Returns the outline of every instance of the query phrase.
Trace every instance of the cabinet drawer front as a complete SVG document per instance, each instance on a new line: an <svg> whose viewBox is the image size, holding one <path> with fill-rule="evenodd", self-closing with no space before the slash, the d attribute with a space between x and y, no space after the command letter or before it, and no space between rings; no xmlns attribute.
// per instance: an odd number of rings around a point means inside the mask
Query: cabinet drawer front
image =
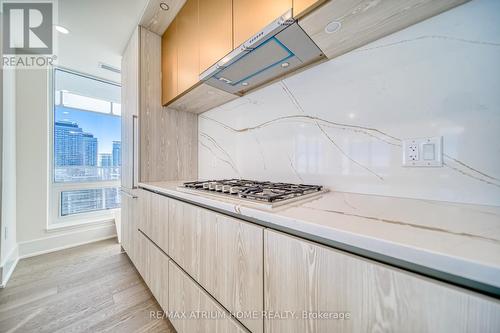
<svg viewBox="0 0 500 333"><path fill-rule="evenodd" d="M231 312L248 311L256 311L260 313L263 309L263 228L204 209L175 200L171 200L169 210L170 237L169 242L169 255L177 263L224 306ZM240 321L253 332L263 332L263 322L261 318L247 318Z"/></svg>
<svg viewBox="0 0 500 333"><path fill-rule="evenodd" d="M231 318L227 312L221 307L186 274L176 265L172 262L169 263L169 300L170 320L178 333L205 332L219 333L226 332L247 332L241 325Z"/></svg>
<svg viewBox="0 0 500 333"><path fill-rule="evenodd" d="M500 303L496 300L407 272L313 243L272 231L265 230L265 311L294 311L299 317L295 319L265 320L265 332L362 332L369 331L392 332L500 332ZM313 319L319 314L330 316L331 319ZM349 319L337 319L349 313ZM303 311L309 318L303 319Z"/></svg>
<svg viewBox="0 0 500 333"><path fill-rule="evenodd" d="M168 216L169 200L167 197L147 191L142 190L143 194L142 193L139 199L140 215L140 223L139 227L144 234L148 237L166 253L168 250Z"/></svg>
<svg viewBox="0 0 500 333"><path fill-rule="evenodd" d="M121 198L122 202L121 207L121 232L122 234L121 245L134 265L137 267L138 239L138 224L139 226L138 202L141 191L137 190L126 190L125 194L122 193Z"/></svg>
<svg viewBox="0 0 500 333"><path fill-rule="evenodd" d="M164 311L168 311L168 273L169 261L168 257L143 234L144 233L139 232L139 244L140 249L137 267L146 284Z"/></svg>

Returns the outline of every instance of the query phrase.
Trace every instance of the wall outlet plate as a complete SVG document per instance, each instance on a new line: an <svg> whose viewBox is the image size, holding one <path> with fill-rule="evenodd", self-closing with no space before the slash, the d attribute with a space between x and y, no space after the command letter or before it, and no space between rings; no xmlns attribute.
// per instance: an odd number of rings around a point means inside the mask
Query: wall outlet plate
<svg viewBox="0 0 500 333"><path fill-rule="evenodd" d="M406 167L442 167L443 163L442 159L443 137L439 136L440 137L416 138L403 140L402 149L402 165Z"/></svg>

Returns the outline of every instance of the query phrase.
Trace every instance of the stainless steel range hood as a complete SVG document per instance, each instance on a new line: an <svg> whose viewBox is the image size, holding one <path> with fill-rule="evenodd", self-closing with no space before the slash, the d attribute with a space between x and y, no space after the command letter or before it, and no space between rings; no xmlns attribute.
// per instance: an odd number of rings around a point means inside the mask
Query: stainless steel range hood
<svg viewBox="0 0 500 333"><path fill-rule="evenodd" d="M323 53L292 17L292 11L289 10L262 30L208 69L200 75L200 80L210 85L233 94L242 94L289 72L318 60L323 57Z"/></svg>

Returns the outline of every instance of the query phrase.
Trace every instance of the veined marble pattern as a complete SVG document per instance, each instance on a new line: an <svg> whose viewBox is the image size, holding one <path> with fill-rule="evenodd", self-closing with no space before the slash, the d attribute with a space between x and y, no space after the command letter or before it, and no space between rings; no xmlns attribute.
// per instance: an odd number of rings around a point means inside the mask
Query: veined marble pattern
<svg viewBox="0 0 500 333"><path fill-rule="evenodd" d="M203 179L238 177L266 180L321 184L339 191L494 205L500 205L500 61L500 1L475 0L402 31L221 106L199 116L199 177ZM406 168L402 166L401 139L428 136L444 136L444 168Z"/></svg>

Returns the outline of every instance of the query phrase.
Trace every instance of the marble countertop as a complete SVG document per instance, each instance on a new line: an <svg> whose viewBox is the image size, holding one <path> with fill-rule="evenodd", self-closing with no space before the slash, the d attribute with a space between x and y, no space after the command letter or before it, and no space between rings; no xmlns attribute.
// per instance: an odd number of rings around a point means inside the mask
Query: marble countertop
<svg viewBox="0 0 500 333"><path fill-rule="evenodd" d="M259 208L236 199L226 198L222 199L183 191L176 189L181 182L150 182L138 184L143 188L208 207L274 228L327 244L331 241L332 246L349 249L375 259L384 258L415 265L415 271L426 269L444 274L443 279L450 277L466 280L458 283L466 285L467 281L487 286L488 292L498 293L500 289L500 207L451 203L447 202L368 195L331 191L302 201L298 201L271 209ZM471 286L478 289L483 287Z"/></svg>

